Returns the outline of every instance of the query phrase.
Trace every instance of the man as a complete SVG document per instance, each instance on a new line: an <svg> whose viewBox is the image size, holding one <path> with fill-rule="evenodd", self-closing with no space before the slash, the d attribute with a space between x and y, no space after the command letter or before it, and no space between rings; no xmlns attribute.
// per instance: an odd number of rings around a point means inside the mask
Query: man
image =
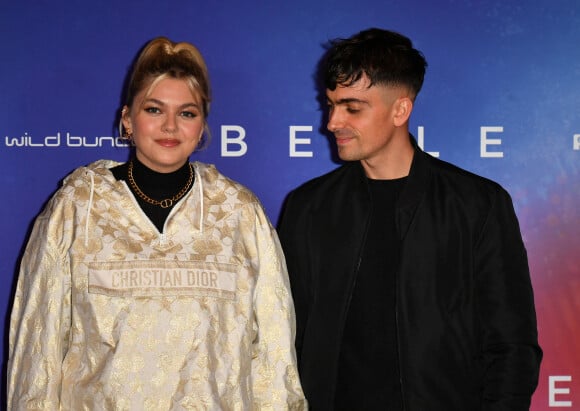
<svg viewBox="0 0 580 411"><path fill-rule="evenodd" d="M298 188L288 198L278 231L287 259L297 316L297 348L300 376L312 410L527 410L536 385L542 353L538 345L535 311L526 253L509 193L497 184L421 152L408 130L409 120L428 63L407 37L388 31L370 28L344 40L332 41L324 62L325 83L329 109L328 128L335 136L339 157L346 162L341 167Z"/></svg>

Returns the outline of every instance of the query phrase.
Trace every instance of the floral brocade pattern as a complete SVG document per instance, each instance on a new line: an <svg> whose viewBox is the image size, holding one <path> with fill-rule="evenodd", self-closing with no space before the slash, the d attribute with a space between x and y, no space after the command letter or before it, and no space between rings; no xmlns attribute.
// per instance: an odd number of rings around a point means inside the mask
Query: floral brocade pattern
<svg viewBox="0 0 580 411"><path fill-rule="evenodd" d="M249 410L307 409L298 378L294 349L294 313L283 255L275 232L258 201L250 191L220 174L213 166L195 162L197 176L192 188L173 209L161 235L143 213L124 182L116 181L108 169L118 163L103 160L78 169L70 175L37 219L22 262L10 325L9 409L78 410Z"/></svg>

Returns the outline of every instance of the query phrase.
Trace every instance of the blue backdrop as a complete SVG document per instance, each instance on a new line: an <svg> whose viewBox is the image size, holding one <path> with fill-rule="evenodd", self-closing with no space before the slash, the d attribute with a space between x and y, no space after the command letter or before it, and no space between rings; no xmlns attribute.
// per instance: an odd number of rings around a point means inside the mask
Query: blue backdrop
<svg viewBox="0 0 580 411"><path fill-rule="evenodd" d="M411 129L427 152L502 183L512 194L528 251L536 297L541 343L545 351L539 388L534 397L532 410L580 407L580 256L580 111L580 6L576 0L509 2L503 0L455 1L386 0L330 1L223 1L214 3L193 1L113 1L91 2L66 0L58 2L38 1L3 2L0 6L0 186L3 196L0 206L3 234L0 240L0 304L6 329L18 264L32 221L64 176L75 168L100 158L126 160L128 151L116 137L115 128L124 78L130 63L145 42L159 35L195 43L206 57L212 82L213 100L209 121L214 141L207 150L193 155L192 159L215 164L225 174L247 185L259 196L275 224L285 194L304 181L334 168L329 142L321 131L324 126L313 75L328 39L346 37L371 25L396 30L410 36L429 62L425 84L413 112ZM5 364L7 338L2 341Z"/></svg>

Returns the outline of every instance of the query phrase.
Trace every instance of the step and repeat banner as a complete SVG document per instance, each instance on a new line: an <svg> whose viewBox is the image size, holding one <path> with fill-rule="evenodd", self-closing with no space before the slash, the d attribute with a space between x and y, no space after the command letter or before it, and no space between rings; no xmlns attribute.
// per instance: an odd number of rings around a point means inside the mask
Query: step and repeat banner
<svg viewBox="0 0 580 411"><path fill-rule="evenodd" d="M324 131L324 108L318 98L313 75L328 40L375 26L395 30L410 37L429 62L425 83L412 115L411 130L426 152L501 183L512 195L527 248L536 299L540 339L545 354L538 388L533 399L532 410L580 409L580 5L576 0L511 2L492 0L472 2L452 1L388 0L267 2L263 1L118 1L86 2L66 0L58 2L33 1L3 2L0 6L0 175L2 235L0 239L0 307L4 324L3 371L7 357L7 324L19 261L34 219L64 177L78 166L103 158L125 161L129 151L116 132L122 89L130 63L147 40L160 35L197 45L206 59L212 83L213 99L209 121L212 137L210 148L193 155L191 159L215 164L221 172L247 185L258 195L275 225L287 192L303 182L337 167L329 140Z"/></svg>

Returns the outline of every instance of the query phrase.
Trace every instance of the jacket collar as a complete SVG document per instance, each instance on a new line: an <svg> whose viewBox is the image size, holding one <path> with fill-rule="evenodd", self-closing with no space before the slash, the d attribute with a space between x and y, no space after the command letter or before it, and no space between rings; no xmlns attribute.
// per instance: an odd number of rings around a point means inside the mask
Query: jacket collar
<svg viewBox="0 0 580 411"><path fill-rule="evenodd" d="M410 134L408 135L415 150L408 178L399 198L397 206L397 212L396 221L400 239L404 239L418 207L421 202L428 185L430 174L429 155L423 152L418 146L414 137ZM353 188L352 194L354 202L361 202L358 204L366 204L369 200L368 185L366 181L366 175L361 163L357 161L353 171L357 182Z"/></svg>
<svg viewBox="0 0 580 411"><path fill-rule="evenodd" d="M399 232L400 240L404 239L414 217L416 211L424 196L430 176L430 169L427 154L422 151L417 145L412 135L409 135L415 150L407 182L401 193L397 206L397 227Z"/></svg>

